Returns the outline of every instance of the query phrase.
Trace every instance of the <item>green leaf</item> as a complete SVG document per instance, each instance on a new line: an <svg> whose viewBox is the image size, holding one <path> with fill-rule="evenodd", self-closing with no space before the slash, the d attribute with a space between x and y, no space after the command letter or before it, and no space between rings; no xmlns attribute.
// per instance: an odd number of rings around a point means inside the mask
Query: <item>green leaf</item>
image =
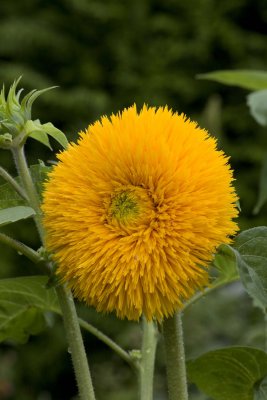
<svg viewBox="0 0 267 400"><path fill-rule="evenodd" d="M267 398L267 376L265 376L256 386L256 387L254 391L254 395L253 400L266 400Z"/></svg>
<svg viewBox="0 0 267 400"><path fill-rule="evenodd" d="M236 236L234 243L234 247L239 250L242 246L255 238L267 238L267 227L265 226L260 226L258 227L252 228L241 232L240 234Z"/></svg>
<svg viewBox="0 0 267 400"><path fill-rule="evenodd" d="M223 283L231 282L239 278L237 267L236 256L234 251L231 246L227 245L221 245L218 250L212 263L219 273L219 275L214 283L215 285Z"/></svg>
<svg viewBox="0 0 267 400"><path fill-rule="evenodd" d="M25 124L25 128L26 136L29 137L30 137L40 142L46 146L51 150L52 150L51 145L50 147L49 139L47 134L41 127L41 125L39 121L37 119L36 121L28 120Z"/></svg>
<svg viewBox="0 0 267 400"><path fill-rule="evenodd" d="M247 96L247 103L249 107L250 111L250 112L253 117L260 125L265 126L267 125L267 90L260 90L262 91L257 91L252 93Z"/></svg>
<svg viewBox="0 0 267 400"><path fill-rule="evenodd" d="M64 133L55 127L54 127L52 123L49 122L42 125L42 127L47 134L51 136L59 143L60 143L63 148L67 148L68 144L68 141Z"/></svg>
<svg viewBox="0 0 267 400"><path fill-rule="evenodd" d="M241 280L247 292L253 299L256 305L265 310L267 306L267 267L266 269L267 261L267 226L253 228L242 232L236 237L234 247Z"/></svg>
<svg viewBox="0 0 267 400"><path fill-rule="evenodd" d="M39 333L45 326L44 312L49 311L59 313L57 297L53 288L47 289L46 286L48 278L43 276L34 276L30 277L25 277L6 279L0 280L0 342L8 339L23 343L28 339L29 335Z"/></svg>
<svg viewBox="0 0 267 400"><path fill-rule="evenodd" d="M46 146L51 150L53 149L51 148L48 136L45 132L41 131L36 131L32 133L28 136L38 141Z"/></svg>
<svg viewBox="0 0 267 400"><path fill-rule="evenodd" d="M9 183L5 183L7 184L0 185L0 210L6 208L24 205L27 206L27 202L19 196L19 195ZM52 167L45 166L43 162L39 162L41 163L30 167L30 171L39 196L42 200L43 183L47 176L47 174L51 169ZM17 176L16 181L21 184L20 180Z"/></svg>
<svg viewBox="0 0 267 400"><path fill-rule="evenodd" d="M19 221L19 220L26 219L35 215L35 211L30 207L20 206L15 206L17 207L13 207L0 210L0 226L2 226Z"/></svg>
<svg viewBox="0 0 267 400"><path fill-rule="evenodd" d="M262 71L248 70L220 70L216 71L198 75L197 74L197 78L210 80L232 86L236 86L251 90L259 90L267 88L267 72Z"/></svg>
<svg viewBox="0 0 267 400"><path fill-rule="evenodd" d="M200 390L215 400L254 400L254 390L257 386L259 381L267 374L267 354L263 351L255 348L243 347L232 347L208 352L195 359L188 361L187 368L189 380L197 385Z"/></svg>
<svg viewBox="0 0 267 400"><path fill-rule="evenodd" d="M49 141L47 135L48 135L52 136L55 140L61 144L63 148L67 148L68 144L67 138L63 132L56 128L53 124L49 122L50 123L41 124L39 120L38 119L33 121L29 120L25 123L25 127L26 137L31 137L39 141L47 146L51 149Z"/></svg>
<svg viewBox="0 0 267 400"><path fill-rule="evenodd" d="M260 176L259 187L259 192L258 199L253 211L254 214L258 214L263 205L266 203L267 199L267 156L263 159Z"/></svg>

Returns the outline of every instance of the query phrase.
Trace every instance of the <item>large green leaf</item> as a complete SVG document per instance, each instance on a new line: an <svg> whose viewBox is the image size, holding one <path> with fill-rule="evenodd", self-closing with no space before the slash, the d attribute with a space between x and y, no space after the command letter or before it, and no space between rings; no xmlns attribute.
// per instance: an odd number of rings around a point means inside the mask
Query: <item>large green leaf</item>
<svg viewBox="0 0 267 400"><path fill-rule="evenodd" d="M258 200L254 208L253 213L256 214L258 213L267 200L267 156L263 159L260 176L259 187L259 191Z"/></svg>
<svg viewBox="0 0 267 400"><path fill-rule="evenodd" d="M0 185L0 210L6 208L25 205L26 206L28 205L26 201L19 196L19 195L9 183L4 183L6 184ZM37 190L40 198L42 197L43 183L46 178L47 174L51 169L52 167L45 166L41 161L40 164L34 165L30 167L30 171ZM17 176L16 181L21 184L20 180Z"/></svg>
<svg viewBox="0 0 267 400"><path fill-rule="evenodd" d="M13 340L21 343L27 341L29 335L37 333L45 327L45 323L44 312L48 311L59 312L57 297L53 288L47 289L47 277L39 276L33 276L31 277L25 277L6 279L0 280L0 342L6 340Z"/></svg>
<svg viewBox="0 0 267 400"><path fill-rule="evenodd" d="M0 227L1 227L8 224L16 222L23 219L26 219L35 215L35 211L30 207L22 206L17 206L15 207L7 208L0 210Z"/></svg>
<svg viewBox="0 0 267 400"><path fill-rule="evenodd" d="M248 70L218 70L220 71L215 71L203 74L197 75L197 78L202 79L212 80L221 83L232 86L236 86L251 90L256 90L267 89L267 72L262 71Z"/></svg>
<svg viewBox="0 0 267 400"><path fill-rule="evenodd" d="M267 354L263 351L255 348L243 347L232 347L208 352L195 359L188 361L187 368L189 380L197 385L199 389L215 400L254 400L254 392L258 387L258 383L267 373Z"/></svg>
<svg viewBox="0 0 267 400"><path fill-rule="evenodd" d="M252 93L247 96L247 103L249 107L251 115L252 115L257 122L261 125L266 126L267 124L267 90L261 90Z"/></svg>
<svg viewBox="0 0 267 400"><path fill-rule="evenodd" d="M267 306L267 226L253 228L242 232L236 237L234 247L241 280L247 292L254 300L255 304L265 310Z"/></svg>

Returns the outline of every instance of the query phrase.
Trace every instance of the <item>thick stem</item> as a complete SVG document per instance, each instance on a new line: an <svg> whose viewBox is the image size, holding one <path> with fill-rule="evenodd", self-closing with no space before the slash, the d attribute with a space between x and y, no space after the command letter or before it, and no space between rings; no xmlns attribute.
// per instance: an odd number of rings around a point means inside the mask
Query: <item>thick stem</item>
<svg viewBox="0 0 267 400"><path fill-rule="evenodd" d="M165 350L166 357L167 373L169 400L188 400L188 398L185 358L183 338L183 330L182 325L181 314L177 312L173 317L164 320L163 325L163 330Z"/></svg>
<svg viewBox="0 0 267 400"><path fill-rule="evenodd" d="M0 166L0 176L13 187L18 194L24 199L28 202L29 202L29 200L24 190L23 189L16 181L4 168Z"/></svg>
<svg viewBox="0 0 267 400"><path fill-rule="evenodd" d="M17 169L31 206L35 210L36 214L34 217L38 231L42 241L44 241L44 232L43 227L41 222L42 218L42 215L40 207L38 195L35 188L29 169L27 163L24 152L24 147L16 147L12 149L13 156L16 164Z"/></svg>
<svg viewBox="0 0 267 400"><path fill-rule="evenodd" d="M157 329L153 321L149 322L143 317L143 332L142 351L141 355L140 376L140 400L153 400L153 386L154 370L155 358L157 342Z"/></svg>
<svg viewBox="0 0 267 400"><path fill-rule="evenodd" d="M74 368L76 374L76 378L79 389L80 399L83 400L95 400L95 397L90 373L86 355L82 338L77 316L75 307L72 295L69 289L63 286L58 286L56 289L59 301L62 311L64 323L70 351Z"/></svg>

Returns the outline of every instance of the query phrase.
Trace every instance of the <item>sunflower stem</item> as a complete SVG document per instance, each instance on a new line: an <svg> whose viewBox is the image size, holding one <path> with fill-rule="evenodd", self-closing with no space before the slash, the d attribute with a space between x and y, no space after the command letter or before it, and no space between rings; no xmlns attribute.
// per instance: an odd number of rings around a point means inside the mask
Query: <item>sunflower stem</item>
<svg viewBox="0 0 267 400"><path fill-rule="evenodd" d="M87 359L80 328L77 315L76 310L71 291L62 286L57 286L56 291L60 304L67 337L78 387L79 390L80 400L95 400L94 391ZM24 189L29 200L29 204L36 211L35 222L42 242L44 245L44 231L42 223L42 215L39 198L27 164L27 162L24 151L24 146L19 145L13 147L12 151L16 166Z"/></svg>
<svg viewBox="0 0 267 400"><path fill-rule="evenodd" d="M181 313L176 312L173 317L164 320L163 324L163 328L164 344L166 356L167 376L168 386L169 400L188 400L187 380L186 375L185 354L184 350L183 333Z"/></svg>
<svg viewBox="0 0 267 400"><path fill-rule="evenodd" d="M83 400L95 400L95 396L88 364L81 333L75 306L72 295L70 290L61 285L56 288L56 290L61 308L67 337L69 345L69 351L71 354L73 364L79 389L80 399Z"/></svg>
<svg viewBox="0 0 267 400"><path fill-rule="evenodd" d="M157 342L157 329L153 321L149 322L143 317L143 336L141 357L140 374L140 382L139 380L140 388L140 400L153 400L153 386L154 370L155 358Z"/></svg>

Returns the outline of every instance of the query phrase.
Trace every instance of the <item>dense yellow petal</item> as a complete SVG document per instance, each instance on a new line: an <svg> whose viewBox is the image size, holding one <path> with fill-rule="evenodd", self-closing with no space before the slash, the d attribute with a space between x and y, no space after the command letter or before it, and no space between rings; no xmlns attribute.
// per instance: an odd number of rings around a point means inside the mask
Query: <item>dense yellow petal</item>
<svg viewBox="0 0 267 400"><path fill-rule="evenodd" d="M230 242L229 235L236 234L237 226L233 220L238 214L235 204L237 197L232 186L233 177L226 155L216 148L216 140L194 122L165 108L148 108L144 106L139 114L134 105L120 114L102 118L81 134L77 144L71 144L68 149L58 155L59 162L50 174L45 186L43 209L47 245L58 265L58 273L72 288L76 297L94 306L100 311L115 311L119 317L137 320L143 313L149 321L153 318L159 320L170 315L197 291L209 283L207 267L218 245Z"/></svg>

